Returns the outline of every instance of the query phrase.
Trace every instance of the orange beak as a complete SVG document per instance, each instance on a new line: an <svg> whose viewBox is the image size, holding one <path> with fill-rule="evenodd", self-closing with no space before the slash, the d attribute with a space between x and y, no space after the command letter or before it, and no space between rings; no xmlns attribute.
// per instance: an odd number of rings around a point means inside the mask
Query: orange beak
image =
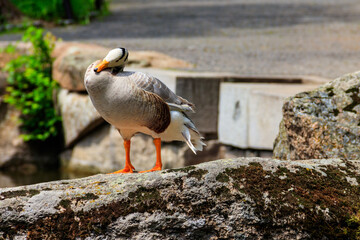
<svg viewBox="0 0 360 240"><path fill-rule="evenodd" d="M95 66L94 71L98 73L105 69L108 66L109 62L104 59L102 62Z"/></svg>

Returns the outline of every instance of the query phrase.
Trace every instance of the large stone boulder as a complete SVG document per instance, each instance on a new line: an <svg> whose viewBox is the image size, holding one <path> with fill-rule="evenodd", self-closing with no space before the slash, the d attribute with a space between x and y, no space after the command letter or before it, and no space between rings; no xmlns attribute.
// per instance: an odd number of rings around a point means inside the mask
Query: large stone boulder
<svg viewBox="0 0 360 240"><path fill-rule="evenodd" d="M70 147L78 141L83 137L89 132L104 122L103 118L99 114L94 107L88 95L75 92L70 92L65 89L61 89L58 94L57 103L57 107L59 108L62 118L62 124L63 126L65 143L66 147Z"/></svg>
<svg viewBox="0 0 360 240"><path fill-rule="evenodd" d="M271 159L241 158L215 161L185 168L142 174L99 175L75 180L65 180L22 187L0 189L0 237L8 239L156 239L355 239L360 225L358 204L360 200L360 194L358 185L360 178L360 161L346 161L337 159L302 161L283 161Z"/></svg>
<svg viewBox="0 0 360 240"><path fill-rule="evenodd" d="M79 141L73 148L66 151L61 155L61 163L62 167L70 171L79 172L90 172L94 173L103 172L103 173L112 172L123 168L125 161L125 152L123 144L123 140L117 130L112 126L108 124L104 124L90 133L84 138ZM177 168L197 163L218 159L223 157L224 152L220 150L221 145L212 141L208 145L203 152L200 152L195 156L186 144L180 142L162 143L162 160L164 169L173 168ZM140 134L135 136L131 140L131 161L137 172L138 171L151 169L155 165L156 153L152 138L145 135Z"/></svg>
<svg viewBox="0 0 360 240"><path fill-rule="evenodd" d="M280 127L279 134L274 143L274 158L291 160L304 159L336 158L351 159L360 159L360 153L360 71L354 73L345 75L330 82L312 91L300 93L287 99L283 106L283 118Z"/></svg>
<svg viewBox="0 0 360 240"><path fill-rule="evenodd" d="M104 58L110 49L95 44L75 43L69 42L67 43L57 43L52 55L55 59L53 66L53 70L52 74L54 79L59 82L62 88L74 91L86 91L83 82L85 71L90 64L96 60ZM190 64L184 61L170 57L161 53L149 51L140 51L142 52L131 51L129 57L128 66L143 67L166 68L187 68L191 66Z"/></svg>

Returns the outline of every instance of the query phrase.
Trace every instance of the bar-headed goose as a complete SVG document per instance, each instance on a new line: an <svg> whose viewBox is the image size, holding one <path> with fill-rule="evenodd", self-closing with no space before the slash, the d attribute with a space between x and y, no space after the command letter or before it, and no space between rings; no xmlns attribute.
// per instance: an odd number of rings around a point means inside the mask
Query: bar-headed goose
<svg viewBox="0 0 360 240"><path fill-rule="evenodd" d="M155 167L144 172L161 170L162 166L161 157L161 141L175 141L173 140L185 141L189 147L193 152L202 151L204 144L201 135L191 120L185 113L189 111L194 111L194 105L188 101L178 96L174 93L162 82L156 78L141 72L135 72L123 71L125 65L129 54L127 50L123 48L117 48L110 51L102 61L97 61L91 64L86 71L84 81L86 89L96 109L105 120L116 127L124 140L124 144L126 155L125 168L113 173L132 173L134 169L130 161L130 141L133 135L140 132L152 136L156 147L156 162Z"/></svg>

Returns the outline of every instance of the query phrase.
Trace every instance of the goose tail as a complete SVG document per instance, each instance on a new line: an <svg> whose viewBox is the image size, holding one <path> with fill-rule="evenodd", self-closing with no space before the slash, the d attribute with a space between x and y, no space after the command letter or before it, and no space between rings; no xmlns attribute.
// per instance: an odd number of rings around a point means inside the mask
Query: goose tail
<svg viewBox="0 0 360 240"><path fill-rule="evenodd" d="M183 113L185 117L184 120L184 126L181 132L184 139L187 144L192 151L193 151L195 155L197 151L202 151L204 146L206 146L207 145L203 142L204 138L200 135L200 133L197 129L194 124L188 116L184 113Z"/></svg>

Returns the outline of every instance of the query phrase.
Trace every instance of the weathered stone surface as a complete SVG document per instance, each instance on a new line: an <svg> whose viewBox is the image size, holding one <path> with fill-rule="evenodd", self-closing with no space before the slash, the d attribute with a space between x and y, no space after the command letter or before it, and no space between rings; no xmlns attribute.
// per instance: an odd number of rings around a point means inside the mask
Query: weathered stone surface
<svg viewBox="0 0 360 240"><path fill-rule="evenodd" d="M93 44L75 43L57 43L56 47L53 53L53 57L56 58L53 65L53 77L63 88L74 91L86 91L83 83L84 73L89 65L96 60L104 58L110 49ZM140 52L136 52L130 51L129 60L127 66L162 68L187 68L191 66L190 64L178 59L173 58L157 52L146 51Z"/></svg>
<svg viewBox="0 0 360 240"><path fill-rule="evenodd" d="M48 142L45 144L41 142L26 142L22 141L19 120L20 112L2 101L0 96L0 168L17 168L26 165L32 165L35 167L41 165L57 165L57 154L60 149L56 149L56 142Z"/></svg>
<svg viewBox="0 0 360 240"><path fill-rule="evenodd" d="M61 89L58 94L58 106L60 110L61 114L64 133L65 143L67 147L72 145L92 130L97 126L104 122L103 118L100 116L94 107L88 95L74 92L70 92L65 89Z"/></svg>
<svg viewBox="0 0 360 240"><path fill-rule="evenodd" d="M359 93L360 89L360 72L355 72L336 79L312 91L300 93L287 99L283 107L283 119L280 125L280 129L279 134L274 144L274 158L295 160L293 159L331 158L335 157L347 159L358 159L360 155L360 97Z"/></svg>
<svg viewBox="0 0 360 240"><path fill-rule="evenodd" d="M125 161L125 152L123 144L123 140L117 130L112 126L105 124L92 132L73 147L73 149L68 150L61 155L62 166L71 171L80 171L97 173L102 172L104 173L116 171L124 167ZM187 145L180 142L162 143L162 160L164 169L182 167L188 165L222 158L224 153L221 149L221 145L213 141L208 143L208 145L203 152L199 152L198 155L194 155ZM135 136L131 140L131 161L136 170L138 171L151 169L155 164L156 156L155 147L152 138L145 135L140 134Z"/></svg>
<svg viewBox="0 0 360 240"><path fill-rule="evenodd" d="M7 238L50 239L72 239L89 237L86 239L356 239L359 223L358 217L359 211L357 204L360 200L359 184L360 176L359 171L360 165L359 161L346 161L337 159L298 161L289 162L271 159L249 158L241 158L215 161L185 168L143 174L99 175L81 179L44 183L30 186L0 189L0 237Z"/></svg>

